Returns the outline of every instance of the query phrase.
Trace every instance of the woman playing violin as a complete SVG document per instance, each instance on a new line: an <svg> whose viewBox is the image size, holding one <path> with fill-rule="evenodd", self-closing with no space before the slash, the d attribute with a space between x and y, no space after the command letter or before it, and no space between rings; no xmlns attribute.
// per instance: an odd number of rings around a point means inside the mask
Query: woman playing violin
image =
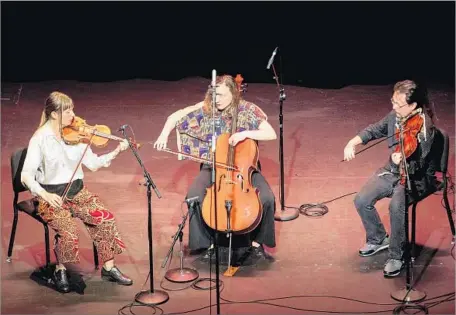
<svg viewBox="0 0 456 315"><path fill-rule="evenodd" d="M236 132L231 135L228 141L233 146L247 138L260 141L276 139L276 133L267 120L267 116L257 105L243 100L233 77L226 75L217 77L216 84L216 132L217 136L230 130L233 112L236 106L238 110ZM153 146L160 150L166 148L168 137L174 127L178 133L178 145L182 152L203 158L210 159L210 145L208 141L212 136L211 116L212 112L212 94L209 88L204 101L177 111L169 116L159 137ZM261 222L249 235L251 242L251 253L254 257L261 258L267 256L264 251L263 244L269 247L275 247L275 232L274 225L275 197L268 183L259 170L254 172L252 178L253 186L259 189L259 196L263 209ZM213 253L209 228L204 223L200 211L194 211L189 220L189 249L194 250L209 248L206 257L210 257ZM211 186L211 165L205 164L201 165L200 172L194 180L190 187L186 198L198 197L199 204L201 205L206 194L206 188Z"/></svg>
<svg viewBox="0 0 456 315"><path fill-rule="evenodd" d="M355 147L360 144L366 144L370 141L384 137L388 137L388 145L392 152L386 165L378 169L361 189L353 200L366 232L366 243L359 251L359 255L363 257L371 256L382 250L389 249L389 258L385 264L383 273L385 277L394 277L400 274L403 264L402 259L405 241L404 215L405 211L405 185L401 181L404 177L403 160L403 152L406 157L408 173L415 193L420 194L435 189L436 183L434 163L430 153L434 137L433 113L430 108L426 89L410 80L397 82L394 86L391 101L394 109L380 121L369 126L348 142L344 150L344 160L349 161L355 157ZM391 198L389 209L391 232L389 236L386 232L375 207L376 202L386 197ZM401 123L405 135L407 129L413 129L412 120L418 120L420 123L414 135L404 139L404 145L414 145L415 150L406 153L399 150L400 146L397 134Z"/></svg>
<svg viewBox="0 0 456 315"><path fill-rule="evenodd" d="M73 101L69 96L59 92L52 92L46 100L39 127L30 140L21 176L21 181L39 201L38 215L56 232L56 241L54 245L54 249L58 263L52 277L58 291L65 293L70 291L66 270L64 263L79 263L78 234L76 223L73 218L78 218L83 221L92 239L97 247L99 255L104 263L101 273L103 279L113 281L123 285L131 285L133 281L121 273L114 263L114 256L123 252L126 247L119 234L113 214L106 207L97 195L91 193L83 182L84 175L80 161L93 172L102 167L108 167L116 156L128 147L127 140L120 142L117 148L110 153L99 156L93 153L90 147L82 143L71 145L66 144L62 135L62 130L71 124L75 117ZM62 200L62 195L72 177L73 179L67 194L66 200Z"/></svg>

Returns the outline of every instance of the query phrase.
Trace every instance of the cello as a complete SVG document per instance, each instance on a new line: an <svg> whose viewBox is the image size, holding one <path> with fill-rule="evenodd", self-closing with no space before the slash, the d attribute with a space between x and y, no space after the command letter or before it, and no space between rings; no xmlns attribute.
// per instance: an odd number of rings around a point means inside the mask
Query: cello
<svg viewBox="0 0 456 315"><path fill-rule="evenodd" d="M261 202L259 198L259 190L252 185L252 178L253 172L257 170L259 155L258 144L253 140L248 138L240 142L235 147L228 143L231 135L237 132L237 121L238 107L235 107L233 115L230 133L225 133L218 136L216 144L215 161L215 182L207 189L202 205L202 217L206 224L215 231L226 233L229 238L229 252L231 255L231 248L232 234L244 234L253 231L259 224L262 218L263 210ZM242 82L243 78L238 74L235 79L239 94L243 88ZM222 167L218 164L227 165L230 167ZM230 266L230 257L228 265Z"/></svg>

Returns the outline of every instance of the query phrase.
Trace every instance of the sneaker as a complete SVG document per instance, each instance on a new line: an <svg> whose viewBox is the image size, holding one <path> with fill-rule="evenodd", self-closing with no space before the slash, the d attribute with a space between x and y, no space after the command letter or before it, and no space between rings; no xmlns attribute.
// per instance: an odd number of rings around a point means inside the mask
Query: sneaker
<svg viewBox="0 0 456 315"><path fill-rule="evenodd" d="M389 236L387 235L383 240L381 244L372 244L366 243L359 251L359 255L363 257L366 257L371 256L382 250L387 249L389 246L390 241L389 240Z"/></svg>
<svg viewBox="0 0 456 315"><path fill-rule="evenodd" d="M387 263L386 263L383 271L384 277L388 278L395 277L399 275L401 271L404 266L404 262L402 260L392 259L388 259Z"/></svg>

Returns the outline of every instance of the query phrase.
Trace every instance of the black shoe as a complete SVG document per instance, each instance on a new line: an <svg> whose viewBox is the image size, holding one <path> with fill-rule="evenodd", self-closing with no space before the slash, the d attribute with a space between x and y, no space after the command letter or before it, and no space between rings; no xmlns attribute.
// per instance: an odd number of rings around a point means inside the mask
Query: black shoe
<svg viewBox="0 0 456 315"><path fill-rule="evenodd" d="M215 251L214 247L209 248L203 255L202 258L204 260L209 260L213 258L214 256L215 258Z"/></svg>
<svg viewBox="0 0 456 315"><path fill-rule="evenodd" d="M101 275L102 279L113 282L116 282L121 285L126 285L128 286L133 284L133 281L122 273L118 268L114 266L110 271L108 271L103 267L101 271Z"/></svg>
<svg viewBox="0 0 456 315"><path fill-rule="evenodd" d="M65 269L58 269L60 270L55 270L52 276L52 279L54 283L56 288L58 292L66 293L70 292L70 286L68 280L67 274Z"/></svg>
<svg viewBox="0 0 456 315"><path fill-rule="evenodd" d="M250 251L250 255L253 259L258 260L263 259L267 259L267 255L264 250L263 246L259 245L261 246L255 247L256 246L251 246Z"/></svg>

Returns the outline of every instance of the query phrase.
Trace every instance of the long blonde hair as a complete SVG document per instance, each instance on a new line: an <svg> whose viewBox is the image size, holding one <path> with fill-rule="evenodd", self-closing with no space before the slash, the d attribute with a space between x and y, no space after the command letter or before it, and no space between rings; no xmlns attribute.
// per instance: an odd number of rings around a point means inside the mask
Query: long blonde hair
<svg viewBox="0 0 456 315"><path fill-rule="evenodd" d="M40 123L38 129L42 126L49 120L51 113L55 111L59 114L60 118L60 124L61 126L62 112L70 108L74 107L73 100L67 95L57 91L53 91L47 98L45 102L45 106L42 112Z"/></svg>

